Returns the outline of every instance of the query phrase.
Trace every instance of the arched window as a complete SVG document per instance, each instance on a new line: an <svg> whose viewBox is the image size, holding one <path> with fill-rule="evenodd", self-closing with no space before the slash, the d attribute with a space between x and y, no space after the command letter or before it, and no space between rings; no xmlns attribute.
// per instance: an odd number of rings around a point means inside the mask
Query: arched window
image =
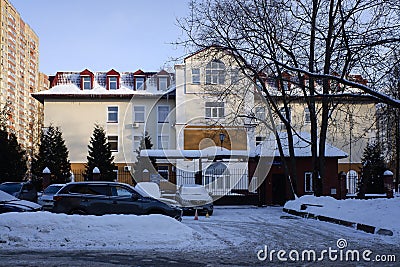
<svg viewBox="0 0 400 267"><path fill-rule="evenodd" d="M206 84L224 84L225 82L225 78L226 72L224 63L222 61L214 59L207 64L206 69Z"/></svg>
<svg viewBox="0 0 400 267"><path fill-rule="evenodd" d="M204 185L208 186L208 189L212 191L220 189L225 190L229 190L231 186L230 179L230 173L227 167L224 163L219 162L215 162L208 167L205 172L205 176Z"/></svg>

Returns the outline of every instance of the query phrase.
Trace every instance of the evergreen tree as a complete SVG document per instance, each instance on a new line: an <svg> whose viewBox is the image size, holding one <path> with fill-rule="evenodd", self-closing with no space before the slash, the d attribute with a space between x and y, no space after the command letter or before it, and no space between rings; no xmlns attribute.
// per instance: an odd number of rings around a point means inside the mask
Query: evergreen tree
<svg viewBox="0 0 400 267"><path fill-rule="evenodd" d="M21 147L18 142L16 137L13 133L9 133L1 126L0 133L0 182L16 182L23 181L27 170L26 160L26 156L25 152Z"/></svg>
<svg viewBox="0 0 400 267"><path fill-rule="evenodd" d="M84 176L86 180L93 180L93 170L96 166L100 170L101 180L109 181L113 181L117 178L114 170L115 166L113 160L114 162L114 156L112 156L111 147L107 140L106 136L105 131L101 126L95 125L93 135L90 140L90 144L88 146L88 150L87 163L85 166L85 171Z"/></svg>
<svg viewBox="0 0 400 267"><path fill-rule="evenodd" d="M365 193L383 193L384 189L383 174L386 169L384 157L383 157L380 145L378 142L373 142L375 143L368 144L363 153L362 162L362 169L361 167L362 175L360 187L360 194L363 198Z"/></svg>
<svg viewBox="0 0 400 267"><path fill-rule="evenodd" d="M147 131L146 131L140 142L139 148L135 150L136 154L137 154L136 158L137 160L134 167L134 173L136 180L140 181L142 180L142 176L143 170L148 169L146 170L151 171L155 169L156 164L155 159L142 158L140 155L141 150L146 149L151 149L153 146L151 138L148 133Z"/></svg>
<svg viewBox="0 0 400 267"><path fill-rule="evenodd" d="M32 173L37 176L42 176L42 172L46 167L50 169L51 173L51 177L52 183L65 183L70 181L71 169L70 161L68 159L69 153L64 140L61 132L59 128L54 126L50 125L45 133L41 134L41 141L38 154L35 158L32 163Z"/></svg>

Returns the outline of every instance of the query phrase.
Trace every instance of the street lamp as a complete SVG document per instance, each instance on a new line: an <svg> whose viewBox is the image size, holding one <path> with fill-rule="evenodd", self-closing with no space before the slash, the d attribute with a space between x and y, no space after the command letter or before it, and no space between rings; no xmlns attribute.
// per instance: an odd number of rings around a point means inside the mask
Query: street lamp
<svg viewBox="0 0 400 267"><path fill-rule="evenodd" d="M225 134L221 132L219 135L219 137L221 144L221 150L222 152L223 143L225 138Z"/></svg>

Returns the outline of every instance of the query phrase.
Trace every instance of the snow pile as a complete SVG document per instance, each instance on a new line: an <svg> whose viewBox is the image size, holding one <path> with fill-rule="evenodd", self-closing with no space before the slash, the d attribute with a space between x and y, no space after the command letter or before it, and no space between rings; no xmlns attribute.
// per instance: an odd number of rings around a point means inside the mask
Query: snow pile
<svg viewBox="0 0 400 267"><path fill-rule="evenodd" d="M54 214L47 212L42 212L30 213L10 213L0 214L0 249L30 248L35 249L134 249L146 249L183 248L192 243L196 233L189 227L169 217L161 215L150 215L146 216L124 215L86 216L58 214Z"/></svg>
<svg viewBox="0 0 400 267"><path fill-rule="evenodd" d="M299 211L309 212L313 214L327 216L333 218L349 221L356 223L360 223L391 230L398 235L400 235L400 226L399 222L400 216L400 197L389 199L384 198L364 200L356 199L337 200L331 197L318 197L307 195L286 203L284 208ZM319 205L317 206L307 206L306 210L301 210L301 205L304 204Z"/></svg>

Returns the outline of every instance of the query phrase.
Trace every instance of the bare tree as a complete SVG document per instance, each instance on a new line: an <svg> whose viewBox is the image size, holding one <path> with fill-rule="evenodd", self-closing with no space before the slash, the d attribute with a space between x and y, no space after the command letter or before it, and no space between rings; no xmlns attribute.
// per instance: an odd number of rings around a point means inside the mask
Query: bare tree
<svg viewBox="0 0 400 267"><path fill-rule="evenodd" d="M295 157L292 137L295 133L289 119L289 105L293 98L301 98L306 104L310 112L311 132L311 147L313 166L313 181L314 191L317 195L321 194L321 183L325 175L325 150L330 114L340 101L340 97L348 95L348 87L359 88L359 92L351 93L353 97L364 94L394 106L399 106L400 102L381 92L381 80L387 76L393 65L384 60L392 55L400 40L399 21L399 7L396 1L366 0L251 0L247 1L235 0L215 0L197 1L190 2L191 15L179 21L181 27L187 34L187 39L180 42L193 50L214 46L230 53L245 75L259 82L259 91L285 126L289 141L290 163L290 174L295 177L294 163ZM265 80L263 74L274 74L278 81L278 95L270 93L270 89ZM369 84L351 77L354 72L367 78ZM288 81L298 89L295 94L290 90L286 90ZM285 112L280 112L281 103Z"/></svg>
<svg viewBox="0 0 400 267"><path fill-rule="evenodd" d="M395 170L396 184L399 184L400 158L400 112L398 107L394 107L386 104L382 104L378 106L379 132L379 142L382 146L382 150L384 153L385 158L388 164L388 167ZM388 86L385 86L387 94L395 98L400 98L400 65L396 63L400 57L397 52L390 61L394 62L394 67L386 80Z"/></svg>

